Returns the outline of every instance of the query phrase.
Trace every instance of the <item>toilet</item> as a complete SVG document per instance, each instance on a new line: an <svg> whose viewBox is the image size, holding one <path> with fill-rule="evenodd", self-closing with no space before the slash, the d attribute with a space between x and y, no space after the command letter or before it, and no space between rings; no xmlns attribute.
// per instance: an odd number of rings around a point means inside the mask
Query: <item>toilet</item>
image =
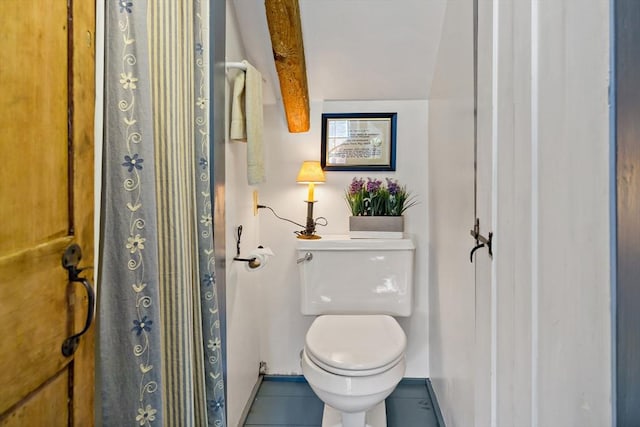
<svg viewBox="0 0 640 427"><path fill-rule="evenodd" d="M303 374L315 394L324 402L322 427L386 427L385 399L391 394L404 375L407 337L395 318L411 316L413 300L413 263L415 247L411 239L351 239L347 236L324 236L318 240L299 240L297 250L301 289L301 314L316 316L306 334L300 362Z"/></svg>

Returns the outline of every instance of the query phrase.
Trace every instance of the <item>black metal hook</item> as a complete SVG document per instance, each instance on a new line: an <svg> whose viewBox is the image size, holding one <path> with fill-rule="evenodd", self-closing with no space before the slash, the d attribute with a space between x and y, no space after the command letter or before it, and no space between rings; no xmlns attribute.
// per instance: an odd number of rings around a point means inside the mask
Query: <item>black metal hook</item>
<svg viewBox="0 0 640 427"><path fill-rule="evenodd" d="M237 228L236 247L236 256L238 257L240 254L241 236L242 236L243 226L241 225L240 224Z"/></svg>
<svg viewBox="0 0 640 427"><path fill-rule="evenodd" d="M480 225L479 218L476 218L474 226L474 229L470 231L471 235L476 241L476 246L471 250L470 255L470 262L473 263L473 255L477 250L486 246L488 249L488 253L491 259L493 257L492 244L493 232L489 232L488 237L487 238L480 234Z"/></svg>

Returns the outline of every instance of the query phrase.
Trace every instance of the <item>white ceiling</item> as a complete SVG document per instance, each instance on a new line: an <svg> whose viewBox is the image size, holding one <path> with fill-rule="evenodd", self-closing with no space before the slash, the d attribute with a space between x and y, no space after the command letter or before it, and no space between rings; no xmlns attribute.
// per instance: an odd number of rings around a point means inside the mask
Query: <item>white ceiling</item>
<svg viewBox="0 0 640 427"><path fill-rule="evenodd" d="M375 100L428 99L435 70L447 0L299 0L310 99L314 101L327 100ZM272 54L263 0L234 0L235 13L248 60L262 72L266 81L265 102L274 103L280 98L279 85Z"/></svg>

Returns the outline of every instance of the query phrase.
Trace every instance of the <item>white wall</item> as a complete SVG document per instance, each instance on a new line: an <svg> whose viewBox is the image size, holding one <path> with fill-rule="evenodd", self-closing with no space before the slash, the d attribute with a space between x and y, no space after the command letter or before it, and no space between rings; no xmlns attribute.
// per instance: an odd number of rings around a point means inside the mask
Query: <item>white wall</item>
<svg viewBox="0 0 640 427"><path fill-rule="evenodd" d="M452 214L452 195L472 186L471 166L457 167L460 157L472 155L472 145L457 142L465 138L455 124L468 129L472 121L469 100L455 90L448 69L457 62L443 54L434 88L441 98L430 102L430 181L431 225L431 298L430 373L447 426L605 426L611 424L611 356L609 258L609 122L607 101L609 52L608 0L597 0L588 8L573 0L560 0L552 2L481 2L480 130L480 170L488 164L490 176L481 172L479 210L484 231L495 231L493 263L477 266L475 280L461 261L454 260L457 252L471 249L468 234L473 198L467 191L468 202L459 206L467 215ZM457 47L471 60L471 33ZM455 39L444 36L446 52L455 49ZM450 184L450 193L443 190L439 183Z"/></svg>
<svg viewBox="0 0 640 427"><path fill-rule="evenodd" d="M537 14L532 14L532 24L539 38L538 61L532 67L537 93L532 114L537 130L532 136L532 154L537 157L532 180L539 190L533 209L533 249L536 253L532 267L537 270L532 277L534 303L533 326L533 355L534 371L532 419L539 425L602 426L611 423L611 355L609 231L609 125L608 102L609 64L609 0L594 0L586 9L581 2L563 0L550 3L540 2Z"/></svg>
<svg viewBox="0 0 640 427"><path fill-rule="evenodd" d="M258 223L252 212L252 188L247 184L246 171L246 143L228 141L228 129L225 154L226 178L226 275L227 319L227 406L229 426L236 426L258 377L259 358L259 334L256 308L259 304L255 291L260 271L251 273L247 272L243 263L231 261L236 254L236 230L239 225L243 226L241 246L243 256L258 245ZM226 11L227 15L226 28L226 57L228 62L236 62L244 59L244 52L234 14L232 0L227 0ZM227 101L225 124L229 125L230 93L237 70L230 70L227 74L226 97Z"/></svg>
<svg viewBox="0 0 640 427"><path fill-rule="evenodd" d="M473 89L472 13L471 2L448 2L429 108L429 188L430 212L429 233L430 263L429 276L430 298L429 311L431 327L429 337L430 376L447 427L469 427L475 424L475 405L474 400L476 359L475 348L475 307L474 266L469 261L469 253L473 245L469 232L473 225Z"/></svg>
<svg viewBox="0 0 640 427"><path fill-rule="evenodd" d="M473 245L469 232L473 223L473 160L472 107L470 102L461 100L431 100L429 106L430 137L429 156L429 180L432 184L429 189L430 218L429 225L429 277L430 299L429 309L430 329L429 339L430 375L447 427L474 426L475 312L474 267L469 261L469 252Z"/></svg>
<svg viewBox="0 0 640 427"><path fill-rule="evenodd" d="M301 134L288 134L281 106L265 106L265 139L268 144L266 161L267 181L260 189L260 203L272 207L280 215L304 224L306 216L306 187L295 183L295 179L303 160L320 160L321 112L398 112L396 172L327 172L327 183L316 186L315 192L318 202L314 208L314 216L325 216L330 225L318 228L318 234L347 234L349 211L342 195L354 176L395 177L419 198L420 203L407 211L405 229L415 240L417 246L416 257L415 303L413 315L409 318L399 320L408 336L407 367L406 377L428 377L428 350L427 346L428 324L428 191L427 163L428 131L428 106L426 101L311 102L311 130ZM295 262L296 226L276 219L269 211L261 209L259 215L261 243L272 248L277 255L265 270L259 285L260 315L260 353L272 374L300 374L299 353L303 346L305 332L313 319L300 314L298 270Z"/></svg>

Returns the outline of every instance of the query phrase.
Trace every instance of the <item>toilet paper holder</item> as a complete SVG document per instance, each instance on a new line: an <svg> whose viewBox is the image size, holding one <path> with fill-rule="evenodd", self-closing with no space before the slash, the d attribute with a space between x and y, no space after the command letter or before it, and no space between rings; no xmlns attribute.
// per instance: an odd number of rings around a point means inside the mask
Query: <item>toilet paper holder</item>
<svg viewBox="0 0 640 427"><path fill-rule="evenodd" d="M241 237L243 228L242 224L237 227L236 250L236 256L232 259L235 261L247 262L250 269L254 269L258 268L261 264L259 260L255 257L248 258L244 258L240 257L240 253ZM262 246L258 246L258 248L263 248Z"/></svg>

